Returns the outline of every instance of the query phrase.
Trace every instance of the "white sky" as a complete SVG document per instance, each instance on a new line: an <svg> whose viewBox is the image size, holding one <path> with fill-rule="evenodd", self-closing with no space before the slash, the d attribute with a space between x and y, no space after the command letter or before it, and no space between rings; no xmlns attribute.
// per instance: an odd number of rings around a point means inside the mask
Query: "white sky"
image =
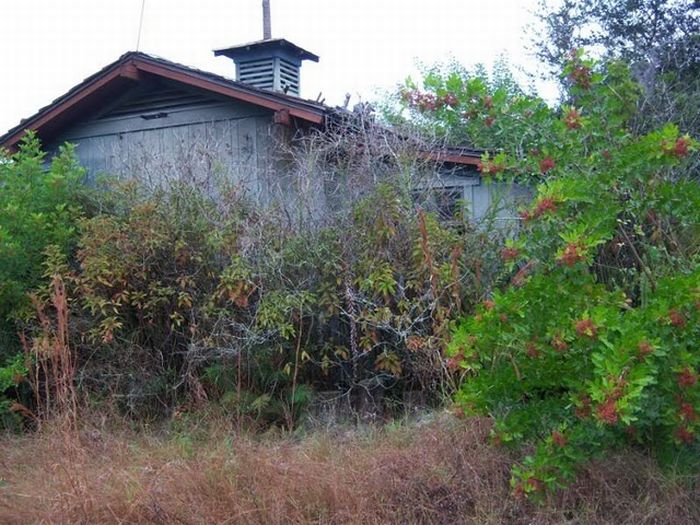
<svg viewBox="0 0 700 525"><path fill-rule="evenodd" d="M321 56L320 63L305 62L301 72L302 96L313 99L322 91L327 104L341 104L346 93L352 93L351 104L376 97L377 88L390 88L410 74L416 76L416 61L430 63L452 57L469 66L480 62L489 64L503 52L513 65L532 70L537 64L525 48L529 41L525 28L533 19L534 0L271 0L273 37L283 37ZM0 134L17 124L94 72L136 47L141 0L0 0ZM260 39L262 35L261 0L146 0L140 50L171 60L231 77L235 75L233 63L225 57L213 58L212 49ZM552 87L544 85L540 88L551 94Z"/></svg>

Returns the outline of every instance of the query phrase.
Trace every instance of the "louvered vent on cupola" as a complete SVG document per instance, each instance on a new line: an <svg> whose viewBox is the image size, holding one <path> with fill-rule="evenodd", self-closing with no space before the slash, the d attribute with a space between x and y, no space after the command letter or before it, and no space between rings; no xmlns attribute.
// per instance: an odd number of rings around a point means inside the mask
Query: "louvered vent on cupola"
<svg viewBox="0 0 700 525"><path fill-rule="evenodd" d="M319 57L284 39L268 39L238 46L216 50L214 52L216 57L222 55L232 59L236 65L236 80L258 88L298 96L300 92L300 69L303 60L311 60L318 63Z"/></svg>

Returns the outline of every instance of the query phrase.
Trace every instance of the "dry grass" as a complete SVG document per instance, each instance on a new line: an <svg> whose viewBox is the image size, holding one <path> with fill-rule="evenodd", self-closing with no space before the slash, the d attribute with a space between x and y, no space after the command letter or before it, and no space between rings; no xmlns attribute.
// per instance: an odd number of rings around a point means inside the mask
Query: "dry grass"
<svg viewBox="0 0 700 525"><path fill-rule="evenodd" d="M233 524L322 523L616 523L660 523L679 524L700 522L700 491L663 477L649 459L634 454L611 458L584 471L578 483L543 507L516 500L510 493L508 481L511 456L487 444L488 422L479 420L457 421L445 415L430 423L393 426L380 430L352 430L293 437L267 436L236 438L225 429L196 429L175 433L94 429L82 431L78 439L47 429L34 436L6 437L0 441L0 523L229 523Z"/></svg>

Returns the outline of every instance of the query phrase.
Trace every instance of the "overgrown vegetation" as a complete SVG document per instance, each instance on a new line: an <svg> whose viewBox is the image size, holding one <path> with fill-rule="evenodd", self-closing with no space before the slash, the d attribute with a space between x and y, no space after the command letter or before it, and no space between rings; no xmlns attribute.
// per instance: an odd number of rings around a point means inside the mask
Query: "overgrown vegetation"
<svg viewBox="0 0 700 525"><path fill-rule="evenodd" d="M10 409L16 410L29 400L29 393L22 383L30 365L19 352L21 348L17 333L19 326L34 314L29 292L38 288L43 281L45 253L47 249L65 256L74 250L78 233L77 223L83 212L84 189L81 184L84 171L76 162L73 145L64 145L48 164L36 138L30 132L21 143L22 153L11 158L0 156L0 262L0 426L15 426L19 418L11 416ZM10 397L4 396L3 392L11 392Z"/></svg>
<svg viewBox="0 0 700 525"><path fill-rule="evenodd" d="M417 424L392 423L380 429L354 428L283 437L271 435L247 436L235 432L235 425L210 426L195 420L174 420L168 432L136 431L117 427L86 424L79 442L64 442L55 431L9 438L0 443L0 498L0 513L5 524L53 522L66 523L224 523L228 521L244 524L334 523L339 524L436 523L474 524L527 523L549 524L578 523L594 524L695 523L700 519L697 488L680 476L664 476L647 456L629 450L583 468L578 481L544 506L531 504L514 495L509 485L509 467L513 454L488 444L489 421L474 419L464 422L447 416Z"/></svg>
<svg viewBox="0 0 700 525"><path fill-rule="evenodd" d="M604 60L623 60L630 65L633 76L643 89L638 102L640 109L628 125L637 132L646 133L672 122L694 137L700 136L700 121L697 110L700 98L700 4L693 0L566 0L559 2L540 0L537 13L541 25L531 33L538 36L531 41L537 58L556 75L571 49L584 48ZM692 174L699 167L696 159L686 164ZM565 76L561 80L564 87L570 82Z"/></svg>
<svg viewBox="0 0 700 525"><path fill-rule="evenodd" d="M28 134L21 143L22 153L10 159L2 158L0 164L0 256L0 316L4 322L8 317L21 318L31 306L26 292L39 286L43 273L44 251L51 245L66 255L74 247L77 234L76 223L82 212L81 202L83 169L76 162L73 145L64 145L47 165L39 143L32 134ZM7 345L7 326L3 324L2 344Z"/></svg>
<svg viewBox="0 0 700 525"><path fill-rule="evenodd" d="M497 419L493 437L498 443L538 443L537 450L512 471L515 492L537 496L572 479L581 463L604 450L618 446L639 445L653 449L658 457L696 468L699 400L698 384L700 325L700 191L683 166L698 144L672 124L640 136L630 131L629 122L635 117L640 89L622 63L595 64L576 51L570 58L563 73L570 83L569 104L552 110L537 98L509 94L504 88L490 91L480 79L465 79L457 75L428 77L425 92L410 90L404 95L411 109L452 126L464 126L471 137L501 146L482 157L481 174L489 180L527 180L538 185L533 203L522 210L522 235L506 243L501 253L513 275L509 285L494 291L473 316L463 320L450 345L454 364L463 370L464 378L457 400L466 413L485 413ZM427 99L435 102L428 108L421 102Z"/></svg>
<svg viewBox="0 0 700 525"><path fill-rule="evenodd" d="M650 475L643 486L659 493L655 470L637 454L650 454L697 482L700 423L700 195L692 160L699 144L672 122L655 129L644 113L649 94L622 61L593 62L578 51L570 53L562 76L566 102L555 109L523 91L502 71L490 80L458 68L430 70L421 87L410 81L401 92L402 113L391 117L392 125L409 124L401 132L384 130L364 111L335 118L332 127L296 140L284 159L288 172L263 208L242 185L174 182L165 189L112 181L92 194L79 188L83 173L68 146L46 167L37 139L29 135L18 153L0 160L0 274L4 335L0 373L0 413L8 421L45 425L65 421L67 455L76 467L90 448L78 422L79 410L124 415L134 424L189 425L193 413L213 413L234 430L297 429L315 394L329 390L355 408L364 420L381 420L383 408L418 392L434 407L455 394L459 415L489 416L492 426L473 418L459 431L445 423L399 451L358 459L351 472L370 472L371 462L398 460L405 470L358 478L357 487L371 486L376 509L358 509L368 492L358 487L353 500L339 502L338 489L314 489L308 499L290 486L270 499L255 492L279 482L265 464L243 462L263 477L251 479L211 466L184 430L179 443L194 462L183 469L199 490L210 482L226 500L207 519L220 520L219 510L271 523L293 515L295 520L357 521L471 519L574 519L554 500L553 491L591 521L602 519L586 497L572 496L572 484L608 464L590 463L604 454L621 454ZM446 218L431 201L436 179L429 145L409 137L417 129L443 144L461 141L487 148L478 167L485 184L532 186L535 198L521 210L519 233L468 221L462 205ZM148 484L164 482L137 478L136 488L116 475L116 497L104 486L105 509L75 489L91 485L90 475L79 479L66 469L71 496L45 500L38 516L62 508L67 519L175 519L193 502L159 498L187 476L178 471L157 490ZM468 469L487 470L488 498L502 493L503 508L486 505L463 475ZM679 510L676 500L667 494L647 515L693 521L695 508ZM305 466L331 487L341 484L343 467L328 475L324 459ZM449 440L471 439L466 448L495 461L488 466L472 463ZM491 443L512 446L512 451L486 449L482 443L488 425ZM698 496L680 482L672 487L684 502ZM522 496L551 502L547 512L520 501ZM407 473L415 474L416 485L395 483ZM446 457L426 453L431 444ZM639 485L622 491L632 499ZM415 488L438 485L438 493Z"/></svg>
<svg viewBox="0 0 700 525"><path fill-rule="evenodd" d="M112 183L93 194L81 217L78 193L51 193L53 209L62 215L47 219L62 236L27 241L36 262L16 280L18 304L28 303L31 291L34 314L24 313L15 324L24 341L25 357L13 357L4 371L5 390L26 377L34 393L34 401L14 395L13 412L42 418L67 401L56 391L66 379L53 376L67 347L78 396L130 417L156 419L211 401L221 406L242 425L280 424L290 429L318 391L331 390L363 418L380 419L386 406L402 406L406 392L418 391L425 402L435 405L451 394L453 386L442 356L450 321L479 301L499 267L496 239L458 215L447 221L421 208L420 175L423 163L394 137L392 143L371 135L386 132L371 128L360 134L347 128L307 137L289 166L326 174L328 206L301 210L302 190L288 208L283 200L262 209L242 187L223 183L215 190L176 181L166 188L145 190L137 181ZM59 188L83 176L67 148L45 173L37 140L31 137L2 165L19 179L30 165L44 185ZM52 281L62 285L59 302ZM29 200L30 187L21 197Z"/></svg>

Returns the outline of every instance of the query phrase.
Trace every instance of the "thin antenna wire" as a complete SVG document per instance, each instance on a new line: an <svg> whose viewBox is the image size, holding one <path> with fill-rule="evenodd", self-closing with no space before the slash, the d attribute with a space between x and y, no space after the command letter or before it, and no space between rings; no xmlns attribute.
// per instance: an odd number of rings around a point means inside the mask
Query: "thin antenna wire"
<svg viewBox="0 0 700 525"><path fill-rule="evenodd" d="M144 13L146 0L142 0L140 15L138 32L136 46L136 51L139 51L142 30L143 24Z"/></svg>

